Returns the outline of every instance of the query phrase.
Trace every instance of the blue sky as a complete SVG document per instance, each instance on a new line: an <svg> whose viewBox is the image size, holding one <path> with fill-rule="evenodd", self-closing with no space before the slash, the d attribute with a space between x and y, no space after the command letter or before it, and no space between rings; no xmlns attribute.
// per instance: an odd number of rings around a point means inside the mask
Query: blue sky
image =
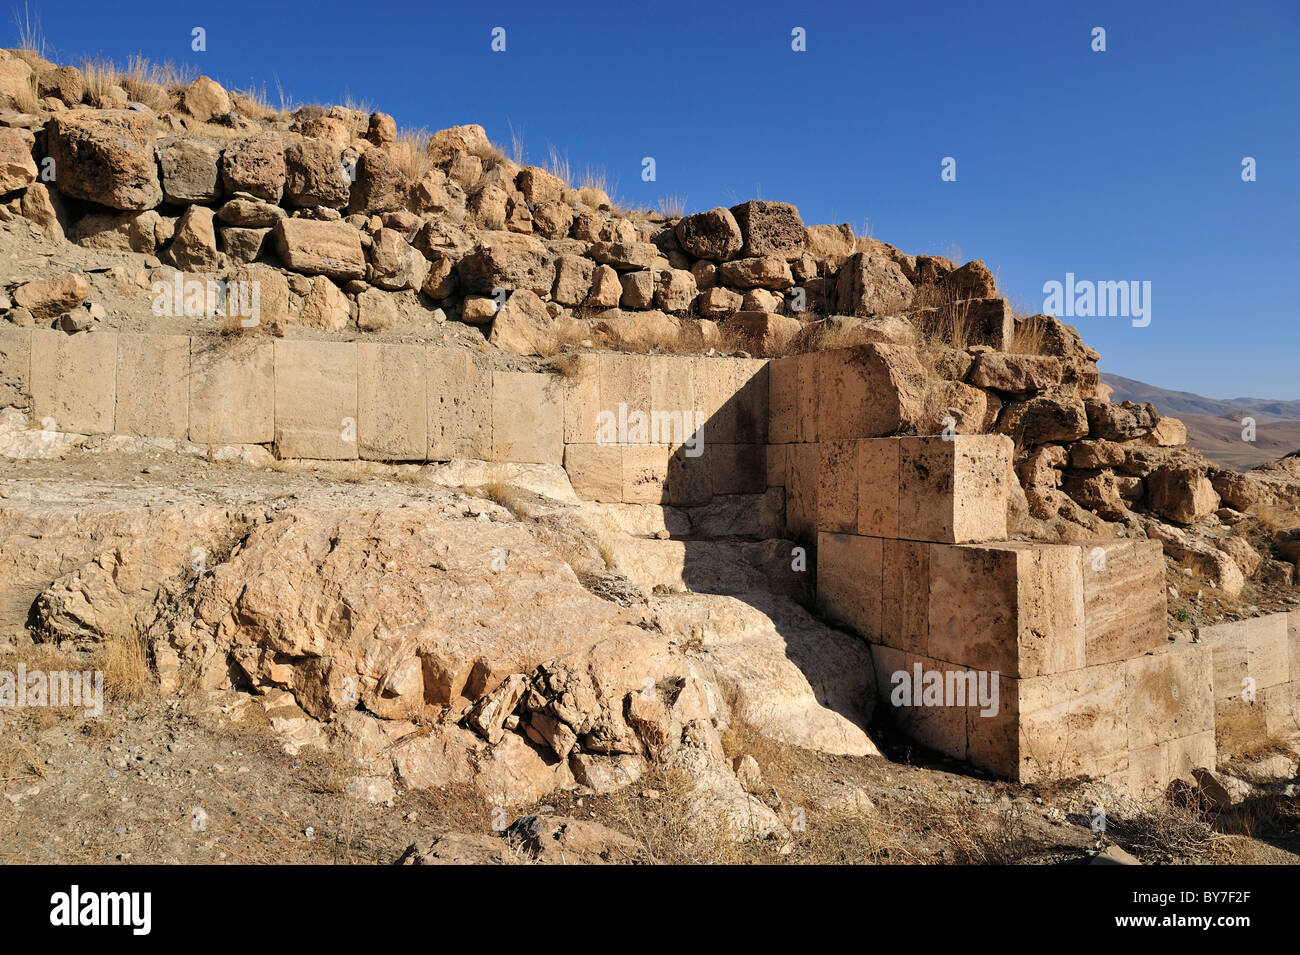
<svg viewBox="0 0 1300 955"><path fill-rule="evenodd" d="M1072 320L1102 356L1103 371L1218 397L1300 398L1300 335L1296 285L1300 270L1300 0L1065 3L1019 0L806 4L767 0L704 4L276 2L235 0L197 6L147 1L122 4L32 2L56 59L71 63L93 54L181 61L233 87L260 86L277 102L277 84L297 102L337 102L347 95L394 114L400 126L437 128L476 121L508 148L513 127L538 163L552 144L574 164L603 168L620 198L641 206L677 194L694 211L758 196L796 203L808 224L845 221L903 249L985 259L1006 293L1036 311L1043 306L1043 284L1073 272L1079 280L1151 282L1151 323L1142 329L1119 317ZM956 182L939 178L942 158L956 158ZM491 51L491 30L506 28L506 52ZM194 26L206 29L207 51L190 50ZM1258 181L1242 182L1241 162L1255 157ZM1106 53L1091 50L1093 27L1106 29ZM794 27L806 29L806 52L790 49ZM657 181L640 179L645 156L655 157Z"/></svg>

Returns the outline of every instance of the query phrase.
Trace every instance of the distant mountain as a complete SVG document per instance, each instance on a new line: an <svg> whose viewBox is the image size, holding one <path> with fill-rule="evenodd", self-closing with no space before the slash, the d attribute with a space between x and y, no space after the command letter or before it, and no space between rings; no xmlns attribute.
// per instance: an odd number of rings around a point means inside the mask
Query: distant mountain
<svg viewBox="0 0 1300 955"><path fill-rule="evenodd" d="M1115 389L1111 399L1116 402L1127 400L1152 403L1160 413L1174 416L1189 415L1205 415L1214 417L1251 415L1257 418L1277 418L1300 421L1300 400L1286 400L1249 398L1215 399L1192 393L1164 389L1135 380L1103 373L1101 380Z"/></svg>
<svg viewBox="0 0 1300 955"><path fill-rule="evenodd" d="M1172 391L1116 375L1102 374L1102 381L1114 388L1111 401L1151 402L1161 414L1177 417L1187 426L1189 446L1220 466L1243 470L1272 461L1300 449L1300 401L1247 398L1215 399L1187 392ZM1242 439L1242 419L1246 415L1256 419L1255 439L1252 443Z"/></svg>

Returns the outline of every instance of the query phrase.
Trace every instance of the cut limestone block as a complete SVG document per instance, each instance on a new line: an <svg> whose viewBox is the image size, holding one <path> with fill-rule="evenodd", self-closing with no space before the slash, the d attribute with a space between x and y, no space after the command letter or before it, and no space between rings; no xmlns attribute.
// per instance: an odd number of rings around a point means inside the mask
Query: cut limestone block
<svg viewBox="0 0 1300 955"><path fill-rule="evenodd" d="M505 462L551 464L559 466L563 464L564 396L562 385L554 378L544 373L511 372L497 371L492 374L492 460Z"/></svg>
<svg viewBox="0 0 1300 955"><path fill-rule="evenodd" d="M599 356L581 353L570 356L567 360L573 363L564 381L565 393L565 426L564 439L567 444L592 444L596 441L599 416L601 408L599 385Z"/></svg>
<svg viewBox="0 0 1300 955"><path fill-rule="evenodd" d="M1001 677L995 711L968 709L969 760L979 767L1024 782L1084 775L1102 777L1128 770L1129 749L1128 702L1125 664L1117 662L1019 680Z"/></svg>
<svg viewBox="0 0 1300 955"><path fill-rule="evenodd" d="M185 439L188 433L190 340L187 336L120 334L118 344L115 431L125 434Z"/></svg>
<svg viewBox="0 0 1300 955"><path fill-rule="evenodd" d="M1214 673L1215 699L1238 696L1245 690L1275 686L1290 681L1288 613L1277 613L1198 629L1199 640L1211 650Z"/></svg>
<svg viewBox="0 0 1300 955"><path fill-rule="evenodd" d="M282 458L350 459L358 456L358 351L355 343L282 339L275 340L275 439L277 455Z"/></svg>
<svg viewBox="0 0 1300 955"><path fill-rule="evenodd" d="M950 439L940 436L909 437L899 438L899 537L906 539L951 543L974 542L1004 539L1007 535L1008 478L1013 448L1011 440L1004 435L958 435ZM887 480L888 471L883 469L877 473Z"/></svg>
<svg viewBox="0 0 1300 955"><path fill-rule="evenodd" d="M108 331L86 332L70 335L55 330L37 329L32 332L30 382L33 416L43 429L51 418L54 431L83 434L103 434L113 432L115 410L117 333Z"/></svg>
<svg viewBox="0 0 1300 955"><path fill-rule="evenodd" d="M899 440L890 438L860 440L856 442L858 450L857 471L858 486L857 495L857 530L860 534L885 538L899 538Z"/></svg>
<svg viewBox="0 0 1300 955"><path fill-rule="evenodd" d="M668 465L668 475L666 487L666 499L668 503L683 506L708 504L714 492L713 483L713 470L718 448L727 446L714 446L706 443L695 448L700 454L691 453L692 449L683 447L673 449Z"/></svg>
<svg viewBox="0 0 1300 955"><path fill-rule="evenodd" d="M604 446L593 444L567 444L564 450L564 466L574 490L578 497L584 500L606 503L620 503L623 499L623 447L618 445Z"/></svg>
<svg viewBox="0 0 1300 955"><path fill-rule="evenodd" d="M785 487L787 465L787 456L790 446L786 444L769 444L767 448L766 462L767 466L767 487Z"/></svg>
<svg viewBox="0 0 1300 955"><path fill-rule="evenodd" d="M789 533L801 541L808 542L815 540L818 515L819 451L817 444L802 443L789 446L787 451L786 504L786 522Z"/></svg>
<svg viewBox="0 0 1300 955"><path fill-rule="evenodd" d="M1080 548L1072 546L1009 542L983 545L935 545L930 548L929 656L973 668L999 671L1008 676L1024 678L1076 669L1084 665L1084 605Z"/></svg>
<svg viewBox="0 0 1300 955"><path fill-rule="evenodd" d="M791 443L798 440L798 360L794 355L775 359L769 363L769 441L773 444Z"/></svg>
<svg viewBox="0 0 1300 955"><path fill-rule="evenodd" d="M640 412L648 416L651 409L651 355L601 354L598 358L598 378L599 412L607 413L619 419L619 404L627 406L624 418L634 412ZM619 435L618 440L625 440L625 436Z"/></svg>
<svg viewBox="0 0 1300 955"><path fill-rule="evenodd" d="M189 403L189 429L191 442L203 444L264 444L274 440L275 376L274 345L272 339L259 336L195 337L191 339Z"/></svg>
<svg viewBox="0 0 1300 955"><path fill-rule="evenodd" d="M1155 651L1167 642L1165 571L1162 547L1158 541L1114 539L1082 543L1085 605L1085 652L1087 665L1127 659Z"/></svg>
<svg viewBox="0 0 1300 955"><path fill-rule="evenodd" d="M1212 730L1198 733L1170 740L1168 744L1167 761L1167 771L1168 781L1175 779L1191 780L1193 771L1200 769L1215 770L1217 761L1215 734Z"/></svg>
<svg viewBox="0 0 1300 955"><path fill-rule="evenodd" d="M817 537L817 606L825 615L850 627L868 639L877 638L881 631L882 587L882 541L877 538L863 537L853 534L819 533Z"/></svg>
<svg viewBox="0 0 1300 955"><path fill-rule="evenodd" d="M692 364L693 388L694 400L705 421L702 431L705 444L734 444L737 440L738 405L735 399L735 370L730 360L716 357L699 357L689 359Z"/></svg>
<svg viewBox="0 0 1300 955"><path fill-rule="evenodd" d="M359 456L368 460L401 461L425 460L428 449L427 422L427 365L425 349L422 345L383 344L366 342L358 344L358 432Z"/></svg>
<svg viewBox="0 0 1300 955"><path fill-rule="evenodd" d="M650 398L648 407L652 420L652 438L668 444L682 444L695 433L696 408L693 377L694 363L687 358L674 356L652 356L649 362L650 384Z"/></svg>
<svg viewBox="0 0 1300 955"><path fill-rule="evenodd" d="M730 382L733 393L728 402L735 404L735 444L766 444L768 440L769 402L768 362L756 359L734 359L729 362L731 366Z"/></svg>
<svg viewBox="0 0 1300 955"><path fill-rule="evenodd" d="M1167 645L1158 652L1125 661L1129 707L1129 747L1135 749L1216 729L1213 688L1213 672L1210 648L1202 644L1176 643Z"/></svg>
<svg viewBox="0 0 1300 955"><path fill-rule="evenodd" d="M818 503L818 531L853 534L858 532L858 442L851 440L824 440L819 442Z"/></svg>
<svg viewBox="0 0 1300 955"><path fill-rule="evenodd" d="M492 458L492 371L478 368L469 350L430 346L426 351L428 460L441 461L464 459L486 460Z"/></svg>
<svg viewBox="0 0 1300 955"><path fill-rule="evenodd" d="M803 353L796 357L797 400L796 413L797 436L795 440L799 442L808 443L817 441L820 375L820 352Z"/></svg>
<svg viewBox="0 0 1300 955"><path fill-rule="evenodd" d="M913 348L893 345L869 344L815 353L818 359L816 430L818 440L833 438L866 438L893 434L918 424L922 415L924 372Z"/></svg>
<svg viewBox="0 0 1300 955"><path fill-rule="evenodd" d="M672 455L672 448L660 445L630 445L623 447L622 464L622 499L624 503L658 504L667 502L666 488L669 476L669 462Z"/></svg>
<svg viewBox="0 0 1300 955"><path fill-rule="evenodd" d="M910 652L923 653L928 649L929 619L929 584L930 578L929 555L931 545L927 543L885 539L883 543L882 620L879 641L889 646Z"/></svg>
<svg viewBox="0 0 1300 955"><path fill-rule="evenodd" d="M30 379L32 330L13 326L7 322L0 326L0 408L13 407L26 409L30 407Z"/></svg>
<svg viewBox="0 0 1300 955"><path fill-rule="evenodd" d="M766 490L766 470L765 445L752 444L719 445L709 444L708 449L712 494L758 494Z"/></svg>
<svg viewBox="0 0 1300 955"><path fill-rule="evenodd" d="M925 696L927 680L933 688L936 673L946 684L948 674L958 675L951 665L920 655L880 645L872 645L871 650L880 704L892 717L899 730L915 741L936 751L957 759L966 759L968 752L968 727L971 707L967 705L956 706L941 698L937 702L932 694L928 704ZM954 690L959 681L952 679ZM921 690L918 698L918 682Z"/></svg>

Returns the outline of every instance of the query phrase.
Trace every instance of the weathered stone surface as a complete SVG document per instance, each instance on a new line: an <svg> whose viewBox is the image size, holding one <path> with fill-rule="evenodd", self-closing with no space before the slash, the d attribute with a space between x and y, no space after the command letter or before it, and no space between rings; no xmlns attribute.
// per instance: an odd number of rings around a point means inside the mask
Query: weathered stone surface
<svg viewBox="0 0 1300 955"><path fill-rule="evenodd" d="M504 351L522 355L537 354L546 347L550 340L552 320L545 305L538 296L528 289L518 289L512 293L505 303L494 315L488 341Z"/></svg>
<svg viewBox="0 0 1300 955"><path fill-rule="evenodd" d="M850 315L891 315L899 313L911 303L915 293L913 288L899 266L891 260L882 256L866 253L854 253L839 270L836 289L836 306L840 312Z"/></svg>
<svg viewBox="0 0 1300 955"><path fill-rule="evenodd" d="M191 342L189 403L189 440L201 444L259 444L274 441L275 376L274 347L270 338L249 335L225 337L192 337Z"/></svg>
<svg viewBox="0 0 1300 955"><path fill-rule="evenodd" d="M977 542L1002 539L1007 536L1008 479L1013 445L1002 435L957 435L950 439L940 436L898 438L898 536L904 539L951 543ZM871 499L888 498L887 488L870 495ZM880 468L881 479L889 480L889 470Z"/></svg>
<svg viewBox="0 0 1300 955"><path fill-rule="evenodd" d="M243 192L272 203L279 203L285 183L286 171L283 142L276 133L259 133L227 146L222 154L221 167L223 185L229 193Z"/></svg>
<svg viewBox="0 0 1300 955"><path fill-rule="evenodd" d="M1139 405L1130 401L1116 404L1100 399L1089 399L1084 402L1091 436L1113 441L1121 442L1141 437L1154 429L1159 418L1152 404Z"/></svg>
<svg viewBox="0 0 1300 955"><path fill-rule="evenodd" d="M286 148L284 153L286 173L284 188L284 198L289 204L306 207L342 208L348 204L351 184L342 164L337 147L325 140L314 139L292 144Z"/></svg>
<svg viewBox="0 0 1300 955"><path fill-rule="evenodd" d="M1085 665L1115 662L1154 652L1166 643L1166 603L1163 554L1159 542L1136 540L1103 540L1082 543L1085 614Z"/></svg>
<svg viewBox="0 0 1300 955"><path fill-rule="evenodd" d="M153 146L156 122L151 113L129 110L69 110L52 115L46 128L47 148L57 171L56 186L62 194L123 210L151 209L162 201L163 195L157 172Z"/></svg>
<svg viewBox="0 0 1300 955"><path fill-rule="evenodd" d="M274 226L274 234L280 256L289 269L306 275L323 275L342 281L365 276L366 262L359 231L342 221L321 221L291 218L277 220Z"/></svg>
<svg viewBox="0 0 1300 955"><path fill-rule="evenodd" d="M468 292L490 295L497 289L511 290L526 289L539 295L550 294L555 278L554 266L546 259L544 247L534 237L518 236L507 233L490 233L482 238L481 243L459 262L457 270L461 287Z"/></svg>
<svg viewBox="0 0 1300 955"><path fill-rule="evenodd" d="M359 456L368 460L387 460L391 461L424 460L428 449L426 396L427 392L427 363L424 346L358 342L358 395L357 436Z"/></svg>
<svg viewBox="0 0 1300 955"><path fill-rule="evenodd" d="M864 637L875 638L881 634L882 594L882 541L878 538L825 532L817 534L817 606L822 613L851 627Z"/></svg>
<svg viewBox="0 0 1300 955"><path fill-rule="evenodd" d="M50 318L81 304L89 296L89 286L84 275L77 272L68 272L45 279L36 280L19 286L13 293L14 301L18 306L28 309L37 319Z"/></svg>
<svg viewBox="0 0 1300 955"><path fill-rule="evenodd" d="M932 545L930 549L930 630L927 654L964 667L998 671L1013 678L1058 673L1084 666L1085 656L1084 599L1080 548L1073 546L1010 542L978 545Z"/></svg>
<svg viewBox="0 0 1300 955"><path fill-rule="evenodd" d="M215 143L197 139L171 136L161 139L155 148L162 177L162 188L165 201L179 205L211 202L220 196L222 190L219 166L221 151Z"/></svg>
<svg viewBox="0 0 1300 955"><path fill-rule="evenodd" d="M740 250L744 242L740 227L731 211L722 206L708 211L683 217L674 228L677 241L683 250L696 258L707 259L720 262L734 257Z"/></svg>
<svg viewBox="0 0 1300 955"><path fill-rule="evenodd" d="M54 97L67 106L72 106L80 104L85 94L85 82L81 71L74 66L63 66L39 71L37 78L37 93L42 98Z"/></svg>
<svg viewBox="0 0 1300 955"><path fill-rule="evenodd" d="M182 97L182 105L187 112L201 122L206 122L228 115L231 111L231 102L228 94L222 86L207 76L200 76L186 88Z"/></svg>
<svg viewBox="0 0 1300 955"><path fill-rule="evenodd" d="M456 458L489 459L493 456L492 435L492 374L490 370L477 368L471 352L461 349L428 347L426 351L427 366L428 460L444 461Z"/></svg>
<svg viewBox="0 0 1300 955"><path fill-rule="evenodd" d="M997 424L997 431L1012 437L1018 447L1027 448L1055 441L1068 442L1088 435L1088 423L1083 403L1080 399L1049 395L1045 395L1006 405Z"/></svg>
<svg viewBox="0 0 1300 955"><path fill-rule="evenodd" d="M497 371L493 376L492 407L492 447L495 460L559 465L563 464L564 401L563 388L547 374Z"/></svg>
<svg viewBox="0 0 1300 955"><path fill-rule="evenodd" d="M357 346L353 343L279 339L274 344L275 384L275 441L278 457L285 458L346 459L357 457L358 361Z"/></svg>
<svg viewBox="0 0 1300 955"><path fill-rule="evenodd" d="M1060 361L1054 357L994 353L977 355L970 373L970 382L981 388L990 388L1015 394L1025 394L1043 391L1060 384L1062 378Z"/></svg>
<svg viewBox="0 0 1300 955"><path fill-rule="evenodd" d="M742 289L766 288L771 289L785 289L794 285L794 280L786 261L778 255L768 255L760 257L751 257L734 260L723 263L719 270L719 279L726 285Z"/></svg>
<svg viewBox="0 0 1300 955"><path fill-rule="evenodd" d="M1149 504L1153 510L1177 524L1192 524L1213 512L1219 505L1219 496L1203 471L1194 467L1160 467L1146 477Z"/></svg>
<svg viewBox="0 0 1300 955"><path fill-rule="evenodd" d="M770 356L782 353L798 333L800 326L798 320L791 317L766 312L742 311L732 316L725 324L725 330L744 350L759 356Z"/></svg>
<svg viewBox="0 0 1300 955"><path fill-rule="evenodd" d="M4 322L0 327L0 407L27 408L30 404L31 343L32 333L31 329L21 329Z"/></svg>
<svg viewBox="0 0 1300 955"><path fill-rule="evenodd" d="M116 396L116 364L118 335L114 332L101 331L71 335L56 330L34 329L31 340L31 374L30 381L32 416L46 430L84 434L104 434L113 432Z"/></svg>
<svg viewBox="0 0 1300 955"><path fill-rule="evenodd" d="M369 288L357 295L357 327L364 331L379 331L393 326L399 319L399 314L391 296L377 288Z"/></svg>
<svg viewBox="0 0 1300 955"><path fill-rule="evenodd" d="M805 227L796 208L787 203L758 200L752 200L730 208L745 242L738 255L744 258L773 255L788 261L799 257L805 249L806 239Z"/></svg>
<svg viewBox="0 0 1300 955"><path fill-rule="evenodd" d="M35 181L38 172L29 143L18 130L7 128L0 128L0 196L26 187Z"/></svg>
<svg viewBox="0 0 1300 955"><path fill-rule="evenodd" d="M648 242L599 241L593 244L589 253L595 261L608 265L618 270L629 270L648 269L655 265L660 257L658 247Z"/></svg>
<svg viewBox="0 0 1300 955"><path fill-rule="evenodd" d="M168 260L181 271L201 272L213 270L219 264L215 229L213 224L214 214L211 209L200 205L191 205L177 222L174 238L168 252Z"/></svg>
<svg viewBox="0 0 1300 955"><path fill-rule="evenodd" d="M140 436L158 436L184 439L188 436L190 340L185 335L118 335L116 378L115 432Z"/></svg>
<svg viewBox="0 0 1300 955"><path fill-rule="evenodd" d="M917 425L922 414L924 373L913 349L902 346L870 344L818 353L809 357L816 361L818 377L815 392L810 389L805 393L817 395L815 437L801 433L801 440L872 437L894 433ZM801 404L805 392L801 384Z"/></svg>

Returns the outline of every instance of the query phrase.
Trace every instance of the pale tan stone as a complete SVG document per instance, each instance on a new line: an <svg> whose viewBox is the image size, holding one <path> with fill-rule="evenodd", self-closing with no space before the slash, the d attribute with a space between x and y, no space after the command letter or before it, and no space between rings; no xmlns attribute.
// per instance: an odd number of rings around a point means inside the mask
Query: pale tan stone
<svg viewBox="0 0 1300 955"><path fill-rule="evenodd" d="M115 432L126 434L184 439L188 435L190 339L185 336L120 334L118 340Z"/></svg>
<svg viewBox="0 0 1300 955"><path fill-rule="evenodd" d="M930 543L886 539L882 541L882 621L878 640L886 645L909 652L928 653L929 634Z"/></svg>
<svg viewBox="0 0 1300 955"><path fill-rule="evenodd" d="M968 756L968 707L915 705L896 693L902 683L913 686L915 668L919 663L923 673L952 669L949 665L924 656L881 645L872 645L871 650L877 682L877 690L882 706L888 708L896 725L910 738L940 753L963 760Z"/></svg>
<svg viewBox="0 0 1300 955"><path fill-rule="evenodd" d="M601 410L599 364L598 355L580 353L569 357L570 369L564 380L565 396L565 422L564 439L567 444L593 444L597 438L598 417Z"/></svg>
<svg viewBox="0 0 1300 955"><path fill-rule="evenodd" d="M876 438L857 441L858 456L857 467L857 532L864 535L886 538L899 538L899 458L900 444L897 438Z"/></svg>
<svg viewBox="0 0 1300 955"><path fill-rule="evenodd" d="M116 359L118 336L116 332L100 331L68 335L61 331L38 329L32 331L30 384L33 416L45 430L83 434L100 434L113 432L116 395ZM46 427L47 418L53 422L53 428Z"/></svg>
<svg viewBox="0 0 1300 955"><path fill-rule="evenodd" d="M824 440L819 443L818 500L818 531L842 534L853 534L859 532L858 509L858 442L851 440Z"/></svg>
<svg viewBox="0 0 1300 955"><path fill-rule="evenodd" d="M1178 643L1168 645L1157 652L1125 661L1129 704L1129 747L1135 749L1215 729L1214 682L1210 648L1202 644Z"/></svg>
<svg viewBox="0 0 1300 955"><path fill-rule="evenodd" d="M669 475L669 462L673 452L668 446L654 445L631 445L623 447L622 464L622 499L624 503L658 504L666 501L666 487Z"/></svg>
<svg viewBox="0 0 1300 955"><path fill-rule="evenodd" d="M913 348L875 343L817 353L818 375L817 439L877 437L916 427L923 415L925 374Z"/></svg>
<svg viewBox="0 0 1300 955"><path fill-rule="evenodd" d="M1160 542L1143 540L1101 540L1084 542L1082 548L1085 609L1085 662L1090 665L1128 659L1155 651L1167 642L1165 572L1163 553Z"/></svg>
<svg viewBox="0 0 1300 955"><path fill-rule="evenodd" d="M357 432L359 456L369 460L404 461L420 461L425 459L428 449L426 396L427 392L427 362L424 346L358 342L358 409Z"/></svg>
<svg viewBox="0 0 1300 955"><path fill-rule="evenodd" d="M195 337L191 339L189 406L190 441L202 444L261 444L274 440L274 347L271 338L248 335L228 337Z"/></svg>
<svg viewBox="0 0 1300 955"><path fill-rule="evenodd" d="M817 441L820 397L820 352L799 354L796 358L797 398L796 414L797 428L797 436L794 440L805 443Z"/></svg>
<svg viewBox="0 0 1300 955"><path fill-rule="evenodd" d="M1007 535L1008 478L1013 447L1009 439L1001 435L958 435L949 439L942 436L904 437L899 440L899 536L908 539L955 543L1004 539Z"/></svg>
<svg viewBox="0 0 1300 955"><path fill-rule="evenodd" d="M356 458L358 454L358 354L356 343L280 339L275 341L275 435L276 451L279 457L333 460Z"/></svg>
<svg viewBox="0 0 1300 955"><path fill-rule="evenodd" d="M564 396L561 384L549 375L539 373L495 371L492 380L492 454L495 461L563 465Z"/></svg>
<svg viewBox="0 0 1300 955"><path fill-rule="evenodd" d="M774 444L784 444L796 441L798 437L798 359L792 356L774 359L769 365L769 439Z"/></svg>
<svg viewBox="0 0 1300 955"><path fill-rule="evenodd" d="M617 503L623 501L623 447L618 445L606 446L585 443L581 444L567 444L564 449L564 466L575 493L583 500L607 503Z"/></svg>
<svg viewBox="0 0 1300 955"><path fill-rule="evenodd" d="M965 666L998 671L1013 677L1022 678L1074 670L1084 665L1084 606L1080 549L1071 546L1009 542L983 545L934 545L930 549L929 655Z"/></svg>
<svg viewBox="0 0 1300 955"><path fill-rule="evenodd" d="M847 534L821 532L817 536L817 606L824 615L849 626L868 639L878 638L881 632L882 606L882 543L880 539Z"/></svg>
<svg viewBox="0 0 1300 955"><path fill-rule="evenodd" d="M733 494L761 494L766 488L766 462L764 445L730 445L706 444L706 452L711 480L712 493L716 495Z"/></svg>
<svg viewBox="0 0 1300 955"><path fill-rule="evenodd" d="M470 352L464 349L441 347L427 347L426 352L427 366L428 460L444 461L460 458L487 460L493 456L492 433L492 371L477 367Z"/></svg>
<svg viewBox="0 0 1300 955"><path fill-rule="evenodd" d="M819 488L819 452L816 444L791 444L787 453L786 500L786 517L788 533L802 541L814 541L816 536L816 523L819 512L817 496Z"/></svg>

